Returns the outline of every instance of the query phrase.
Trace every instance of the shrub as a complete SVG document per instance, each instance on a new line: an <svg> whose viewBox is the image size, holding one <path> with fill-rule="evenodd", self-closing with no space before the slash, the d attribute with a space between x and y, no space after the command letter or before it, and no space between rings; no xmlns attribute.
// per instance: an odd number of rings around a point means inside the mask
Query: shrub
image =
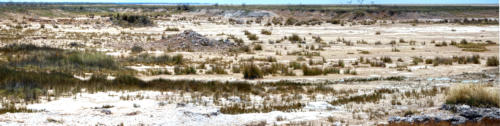
<svg viewBox="0 0 500 126"><path fill-rule="evenodd" d="M171 27L173 28L169 27L168 27L164 30L167 31L179 31L179 28Z"/></svg>
<svg viewBox="0 0 500 126"><path fill-rule="evenodd" d="M302 69L304 77L305 76L314 76L323 74L323 70L321 68L313 67L311 68L306 65L302 65Z"/></svg>
<svg viewBox="0 0 500 126"><path fill-rule="evenodd" d="M364 54L370 54L370 52L365 50L363 50L359 53Z"/></svg>
<svg viewBox="0 0 500 126"><path fill-rule="evenodd" d="M260 44L256 44L255 46L254 44L254 50L262 50L262 46Z"/></svg>
<svg viewBox="0 0 500 126"><path fill-rule="evenodd" d="M343 68L345 65L344 61L343 60L339 60L338 62L338 66Z"/></svg>
<svg viewBox="0 0 500 126"><path fill-rule="evenodd" d="M425 62L427 64L432 64L433 62L433 60L431 59L426 59Z"/></svg>
<svg viewBox="0 0 500 126"><path fill-rule="evenodd" d="M108 68L113 69L117 68L117 65L114 60L110 57L100 53L73 53L69 55L68 59L71 63L76 65L79 66L95 67L102 68Z"/></svg>
<svg viewBox="0 0 500 126"><path fill-rule="evenodd" d="M441 64L448 65L452 65L453 63L453 59L450 58L436 57L435 58L433 61L433 65L436 66L440 65Z"/></svg>
<svg viewBox="0 0 500 126"><path fill-rule="evenodd" d="M482 85L459 85L457 86L451 87L451 88L447 95L446 100L446 104L465 104L473 106L482 107L500 107L500 94L498 91L494 91L494 89L488 89L486 86Z"/></svg>
<svg viewBox="0 0 500 126"><path fill-rule="evenodd" d="M179 66L175 66L174 69L174 73L177 75L183 75L196 74L196 70L195 68L191 66L183 67Z"/></svg>
<svg viewBox="0 0 500 126"><path fill-rule="evenodd" d="M294 18L288 18L285 23L285 25L294 25L299 21Z"/></svg>
<svg viewBox="0 0 500 126"><path fill-rule="evenodd" d="M288 40L292 42L298 42L303 40L296 34L292 34L292 36L290 36L289 35Z"/></svg>
<svg viewBox="0 0 500 126"><path fill-rule="evenodd" d="M239 66L235 66L233 65L232 69L232 73L240 73L240 67Z"/></svg>
<svg viewBox="0 0 500 126"><path fill-rule="evenodd" d="M110 20L114 23L112 24L118 25L122 27L132 27L130 26L137 27L152 26L153 24L153 23L148 16L140 15L130 15L120 14L110 15Z"/></svg>
<svg viewBox="0 0 500 126"><path fill-rule="evenodd" d="M178 54L173 56L168 55L156 56L151 56L147 54L143 54L134 57L130 57L126 59L124 59L128 62L134 63L149 64L161 64L176 65L180 65L184 64L185 60L182 54Z"/></svg>
<svg viewBox="0 0 500 126"><path fill-rule="evenodd" d="M478 55L474 55L472 56L460 56L462 57L453 56L453 60L454 62L458 62L460 64L465 64L469 63L480 64L480 56Z"/></svg>
<svg viewBox="0 0 500 126"><path fill-rule="evenodd" d="M234 35L228 35L228 39L233 39L233 41L239 45L242 45L244 43L243 39L235 37Z"/></svg>
<svg viewBox="0 0 500 126"><path fill-rule="evenodd" d="M261 32L261 34L267 35L271 35L273 33L269 30L262 29Z"/></svg>
<svg viewBox="0 0 500 126"><path fill-rule="evenodd" d="M423 62L423 59L418 57L413 57L412 63L415 65L418 65L418 63Z"/></svg>
<svg viewBox="0 0 500 126"><path fill-rule="evenodd" d="M139 53L145 50L141 47L136 45L132 47L131 50L132 53Z"/></svg>
<svg viewBox="0 0 500 126"><path fill-rule="evenodd" d="M245 30L243 31L245 35L246 35L249 40L258 40L258 38L256 34L253 34L248 31L249 30Z"/></svg>
<svg viewBox="0 0 500 126"><path fill-rule="evenodd" d="M381 60L385 63L392 63L392 59L389 57L384 56L384 57L381 58Z"/></svg>
<svg viewBox="0 0 500 126"><path fill-rule="evenodd" d="M392 48L392 50L390 51L395 52L400 52L400 50L396 48Z"/></svg>
<svg viewBox="0 0 500 126"><path fill-rule="evenodd" d="M389 44L393 45L393 47L396 43L396 41L395 40L391 40Z"/></svg>
<svg viewBox="0 0 500 126"><path fill-rule="evenodd" d="M465 44L463 45L468 44L468 41L466 39L462 39L460 42L460 44Z"/></svg>
<svg viewBox="0 0 500 126"><path fill-rule="evenodd" d="M15 113L19 112L22 113L28 113L37 112L36 110L28 109L24 107L19 108L14 106L15 105L7 105L9 106L5 106L1 108L0 109L0 114L11 113Z"/></svg>
<svg viewBox="0 0 500 126"><path fill-rule="evenodd" d="M217 65L215 65L210 72L210 73L221 74L227 74L227 73L224 68L224 67Z"/></svg>
<svg viewBox="0 0 500 126"><path fill-rule="evenodd" d="M335 24L339 24L342 22L340 20L336 19L332 19L325 21L328 23Z"/></svg>
<svg viewBox="0 0 500 126"><path fill-rule="evenodd" d="M487 62L486 65L489 66L499 66L499 61L497 57L495 56L491 56L493 57L489 57L487 58Z"/></svg>
<svg viewBox="0 0 500 126"><path fill-rule="evenodd" d="M289 62L289 66L294 69L300 69L301 68L301 64L297 62Z"/></svg>
<svg viewBox="0 0 500 126"><path fill-rule="evenodd" d="M314 39L316 43L319 43L323 41L321 37L319 36L313 36L312 38Z"/></svg>
<svg viewBox="0 0 500 126"><path fill-rule="evenodd" d="M332 67L327 67L329 68L324 68L323 73L324 75L331 74L340 74L340 69Z"/></svg>
<svg viewBox="0 0 500 126"><path fill-rule="evenodd" d="M255 65L256 64L250 63L252 64L248 64L244 66L243 75L244 75L244 79L256 79L263 78L263 74L260 69L260 68Z"/></svg>
<svg viewBox="0 0 500 126"><path fill-rule="evenodd" d="M484 46L487 46L487 44L473 43L461 42L460 44L456 45L456 47L461 48L462 48L462 51L479 52L488 51L488 49ZM464 43L466 44L463 44Z"/></svg>

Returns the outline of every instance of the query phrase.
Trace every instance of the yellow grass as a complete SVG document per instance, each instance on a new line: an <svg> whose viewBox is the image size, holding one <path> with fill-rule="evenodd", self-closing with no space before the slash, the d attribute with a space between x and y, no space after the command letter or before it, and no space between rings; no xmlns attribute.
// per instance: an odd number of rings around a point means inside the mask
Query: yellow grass
<svg viewBox="0 0 500 126"><path fill-rule="evenodd" d="M451 88L447 95L446 102L448 104L465 104L473 106L484 107L500 107L500 90L496 89L492 89L492 88L485 85L473 84L468 84L466 85L459 85L452 87Z"/></svg>

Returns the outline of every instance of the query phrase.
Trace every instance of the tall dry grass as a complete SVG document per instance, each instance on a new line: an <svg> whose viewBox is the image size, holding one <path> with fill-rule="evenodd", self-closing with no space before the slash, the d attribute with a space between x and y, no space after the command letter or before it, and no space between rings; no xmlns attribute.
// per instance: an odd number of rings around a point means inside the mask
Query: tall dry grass
<svg viewBox="0 0 500 126"><path fill-rule="evenodd" d="M458 85L450 88L446 98L446 103L449 104L465 104L473 106L482 107L500 107L500 90L489 87L485 85L473 84L469 84L465 85Z"/></svg>

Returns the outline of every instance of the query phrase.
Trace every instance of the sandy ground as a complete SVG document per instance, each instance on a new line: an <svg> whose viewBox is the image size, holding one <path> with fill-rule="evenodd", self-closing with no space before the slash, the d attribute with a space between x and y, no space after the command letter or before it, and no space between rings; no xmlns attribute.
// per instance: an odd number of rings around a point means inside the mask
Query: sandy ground
<svg viewBox="0 0 500 126"><path fill-rule="evenodd" d="M301 48L287 41L271 44L267 41L275 41L287 36L294 34L306 39L306 43L301 46L312 45L317 47L321 44L314 42L313 36L320 36L327 45L320 52L321 56L315 56L309 59L320 61L325 58L326 64L315 66L322 67L330 66L339 60L346 62L346 66L356 71L358 75L336 74L313 76L302 76L301 70L295 70L296 76L266 76L262 79L252 80L244 80L241 73L232 74L228 68L228 75L149 75L141 73L137 76L146 81L160 78L167 79L174 79L234 81L247 81L251 82L266 81L293 80L308 82L321 81L336 81L352 77L379 77L402 76L417 78L424 81L412 81L390 82L381 81L361 83L339 84L332 85L340 90L355 89L360 91L350 95L358 95L367 94L381 88L392 88L400 90L400 92L388 95L381 102L362 104L352 103L336 106L326 103L337 97L328 95L310 96L304 100L308 105L296 112L283 112L275 111L268 113L255 113L232 115L218 113L220 106L211 104L205 105L195 103L189 103L185 106L179 106L178 103L187 103L183 99L194 99L190 97L181 96L175 92L158 92L148 91L126 92L101 92L92 94L84 93L34 104L30 104L25 107L43 111L32 113L9 113L0 115L0 125L117 125L122 123L128 125L240 125L264 122L268 125L311 123L317 125L326 124L373 125L386 122L389 116L400 115L409 110L413 110L423 113L432 113L442 112L437 109L444 101L444 91L436 95L422 98L402 98L404 92L414 90L427 89L431 87L447 87L461 82L452 82L443 78L462 73L480 72L493 67L485 67L486 58L490 56L499 56L499 49L498 44L487 47L488 51L482 52L466 52L455 46L437 47L430 41L442 42L459 41L463 39L473 42L484 42L488 40L498 43L499 37L499 25L419 24L415 26L409 24L358 25L346 26L327 24L316 26L279 26L267 27L261 24L242 25L216 24L204 20L186 21L172 21L158 20L156 27L134 28L122 28L106 24L99 26L81 24L75 25L61 25L57 29L47 25L47 29L36 31L35 35L48 36L47 39L35 39L27 38L16 41L20 43L34 43L40 45L46 45L69 49L83 50L87 49L100 51L115 57L124 57L136 55L130 53L130 49L119 46L125 43L149 43L160 39L162 35L176 34L189 29L193 30L211 39L225 39L229 33L243 39L247 45L257 42L262 41L263 51L255 51L251 53L242 53L235 56L222 52L169 52L165 50L148 50L150 54L158 55L169 54L167 55L182 54L192 62L203 62L207 58L221 58L218 62L226 61L236 64L242 59L253 57L258 58L275 57L278 63L287 63L296 60L299 56L286 54L295 51L319 51ZM481 56L481 64L460 64L435 66L428 64L409 65L413 57L432 58L437 57L470 56L476 54ZM352 63L361 57L368 58L379 58L385 56L391 57L394 63L388 63L386 68L378 67L352 67ZM163 69L172 71L173 66L136 64L127 67L143 72L152 69ZM243 30L247 30L258 35L260 41L251 41L244 35ZM340 37L355 44L352 47L337 41ZM397 42L401 39L407 41L416 40L416 46ZM73 48L68 46L72 41L86 46L79 48ZM140 99L124 100L119 97L140 95ZM181 29L177 32L163 31L168 27L177 27ZM259 33L263 29L271 30L272 35L263 35ZM392 96L404 104L398 105L391 104ZM403 64L407 70L399 70L394 67L398 64ZM0 25L1 29L9 29L3 21ZM357 44L357 40L365 40L368 44ZM114 105L108 109L98 108L104 105ZM397 44L393 46L388 43L392 40L396 40ZM398 48L401 52L392 52L392 48ZM164 100L168 96L174 97L174 100ZM38 28L39 24L35 22L31 27ZM210 97L206 97L207 104L211 101ZM371 52L363 55L362 50ZM395 61L400 57L404 62ZM102 113L109 110L111 114ZM381 45L373 44L380 41ZM194 23L200 21L200 26ZM275 55L278 51L282 55ZM285 118L278 120L278 116ZM0 43L3 46L9 43ZM374 34L380 31L380 35ZM335 119L329 121L329 117ZM216 35L222 33L226 35Z"/></svg>

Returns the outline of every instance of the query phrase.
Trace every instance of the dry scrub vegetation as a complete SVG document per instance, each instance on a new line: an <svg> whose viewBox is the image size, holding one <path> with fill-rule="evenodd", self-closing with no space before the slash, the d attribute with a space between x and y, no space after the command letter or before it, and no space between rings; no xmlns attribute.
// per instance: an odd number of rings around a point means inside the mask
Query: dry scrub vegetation
<svg viewBox="0 0 500 126"><path fill-rule="evenodd" d="M27 117L34 113L46 116L61 116L65 121L50 117L39 124L58 123L68 125L89 118L109 116L110 125L124 125L116 120L119 111L127 111L124 117L145 118L163 117L153 113L167 111L178 111L180 117L190 120L178 124L203 120L216 121L213 125L259 124L264 125L384 125L389 117L396 116L410 117L424 114L439 115L451 113L438 109L442 104L465 105L494 108L500 107L500 97L498 81L498 6L400 6L302 5L298 6L252 5L237 6L233 5L201 5L197 6L181 5L168 6L158 5L36 5L11 5L0 3L0 21L0 119L14 125L20 123L11 117ZM119 102L103 104L89 100L95 106L85 106L77 110L77 114L31 109L29 105L59 102L63 99L76 103L88 94L98 94L104 92L111 99L119 99ZM201 110L215 109L213 113L193 112L189 109L195 108ZM236 120L244 122L223 123L218 120ZM145 101L154 101L153 105L141 105ZM259 117L266 119L245 121L245 119ZM129 94L144 91L152 94ZM127 107L133 106L134 111L130 113ZM435 124L450 125L449 121ZM167 120L171 118L161 118L154 121ZM78 117L71 120L65 117Z"/></svg>
<svg viewBox="0 0 500 126"><path fill-rule="evenodd" d="M465 104L473 106L482 107L500 107L500 91L487 85L462 84L464 85L458 85L451 87L449 91L446 99L446 103L449 104Z"/></svg>

